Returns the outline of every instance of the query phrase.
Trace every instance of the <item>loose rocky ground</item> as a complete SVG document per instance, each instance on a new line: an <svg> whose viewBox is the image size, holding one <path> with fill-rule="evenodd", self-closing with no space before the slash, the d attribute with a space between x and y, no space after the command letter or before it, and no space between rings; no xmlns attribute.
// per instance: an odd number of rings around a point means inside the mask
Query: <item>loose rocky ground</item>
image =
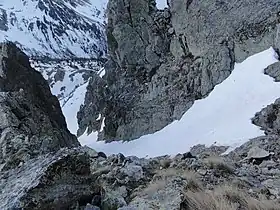
<svg viewBox="0 0 280 210"><path fill-rule="evenodd" d="M228 155L220 156L227 148L214 146L207 148L201 145L195 146L191 151L184 154L179 154L172 158L167 156L148 159L140 159L136 157L125 157L121 154L114 155L107 157L102 153L98 153L87 147L75 149L62 149L56 153L38 157L20 165L15 170L1 171L1 209L21 208L26 209L80 209L95 210L102 209L106 210L169 209L207 209L211 210L238 209L249 209L278 210L280 203L280 181L279 156L261 148L269 148L269 143L262 144L265 136L252 141ZM269 139L271 147L276 144L277 139Z"/></svg>

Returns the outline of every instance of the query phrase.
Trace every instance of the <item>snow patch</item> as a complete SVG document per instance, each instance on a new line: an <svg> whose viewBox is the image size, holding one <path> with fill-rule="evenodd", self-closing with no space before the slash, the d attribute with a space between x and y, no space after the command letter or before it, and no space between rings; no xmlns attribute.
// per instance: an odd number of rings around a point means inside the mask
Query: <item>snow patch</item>
<svg viewBox="0 0 280 210"><path fill-rule="evenodd" d="M163 9L167 7L168 7L167 2L167 0L156 0L156 5L158 9Z"/></svg>
<svg viewBox="0 0 280 210"><path fill-rule="evenodd" d="M99 114L98 118L95 120L97 121L101 119L101 114Z"/></svg>
<svg viewBox="0 0 280 210"><path fill-rule="evenodd" d="M4 0L0 0L0 11L3 10L7 13L7 31L0 31L0 41L4 41L8 40L14 42L29 55L36 56L48 56L54 58L62 58L71 56L72 54L78 57L84 57L89 58L99 56L100 51L105 52L106 50L104 25L105 19L105 9L107 0L89 0L88 3L81 3L74 7L66 2L55 0L51 1L53 7L48 6L51 4L46 4L47 1L30 0L26 1ZM69 16L75 15L82 18L81 19L77 19L75 24L69 25L64 17L67 12ZM96 30L100 32L95 35L93 30L83 30L84 27L92 26L95 25ZM63 15L51 14L53 8L64 11ZM61 32L57 34L56 27L60 25L66 25L61 28ZM43 10L38 4L44 4L45 10ZM80 27L74 27L76 23L82 26ZM93 49L95 47L98 49Z"/></svg>
<svg viewBox="0 0 280 210"><path fill-rule="evenodd" d="M101 132L102 132L105 126L105 116L102 120L100 131Z"/></svg>
<svg viewBox="0 0 280 210"><path fill-rule="evenodd" d="M59 100L62 107L67 106L68 101L73 95L77 88L84 84L88 82L90 75L94 72L99 72L100 67L96 61L92 60L72 60L50 61L46 62L38 61L31 60L31 66L38 71L42 73L43 77L48 81L53 95L57 96ZM57 74L61 74L59 78Z"/></svg>
<svg viewBox="0 0 280 210"><path fill-rule="evenodd" d="M104 67L103 68L102 67L98 73L99 77L103 78L102 77L106 74L106 71Z"/></svg>
<svg viewBox="0 0 280 210"><path fill-rule="evenodd" d="M62 110L64 115L66 119L68 129L72 132L70 133L76 134L78 129L77 116L78 110L79 112L80 107L84 102L86 92L88 84L88 82L76 89L72 96L67 103L67 106L62 107Z"/></svg>

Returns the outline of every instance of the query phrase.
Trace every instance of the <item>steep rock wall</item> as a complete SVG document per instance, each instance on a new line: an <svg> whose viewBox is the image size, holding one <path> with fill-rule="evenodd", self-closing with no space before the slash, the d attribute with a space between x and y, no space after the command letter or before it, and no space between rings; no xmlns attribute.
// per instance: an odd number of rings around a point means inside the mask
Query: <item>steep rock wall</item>
<svg viewBox="0 0 280 210"><path fill-rule="evenodd" d="M56 151L64 147L72 147L80 145L76 137L69 132L58 101L56 97L51 94L47 81L45 81L41 74L30 67L29 60L27 56L22 52L12 43L5 43L0 45L0 132L0 165L5 164L1 167L12 168L23 163L33 157L50 152Z"/></svg>
<svg viewBox="0 0 280 210"><path fill-rule="evenodd" d="M236 62L240 62L251 55L273 46L278 50L279 46L278 34L280 5L277 0L263 0L256 2L252 0L240 1L218 1L214 0L204 1L195 1L173 0L169 1L169 7L164 10L157 10L155 0L128 0L124 1L110 0L108 6L108 26L107 31L109 51L109 58L104 79L105 84L98 94L105 94L106 102L102 101L102 105L95 99L99 97L89 89L86 97L85 104L81 109L78 115L80 128L79 133L83 133L89 126L91 131L99 131L102 120L96 121L97 117L100 113L105 120L105 127L99 134L99 139L108 141L119 140L131 140L161 129L173 121L179 119L192 105L195 100L206 97L216 85L220 83L229 76ZM87 116L83 113L92 113Z"/></svg>

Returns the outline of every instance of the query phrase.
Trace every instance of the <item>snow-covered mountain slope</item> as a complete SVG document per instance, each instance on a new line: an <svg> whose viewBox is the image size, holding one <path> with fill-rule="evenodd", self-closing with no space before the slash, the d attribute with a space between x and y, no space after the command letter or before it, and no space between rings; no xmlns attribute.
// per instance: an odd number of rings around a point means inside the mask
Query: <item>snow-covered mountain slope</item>
<svg viewBox="0 0 280 210"><path fill-rule="evenodd" d="M263 73L264 69L271 64L277 62L276 54L272 48L250 57L240 64L237 63L231 75L219 85L217 85L207 98L195 101L194 105L186 112L180 121L176 121L166 127L160 131L153 134L144 136L134 141L124 143L120 142L115 142L106 144L103 142L96 142L97 136L96 132L88 136L85 134L78 139L82 144L87 145L99 151L103 151L109 154L121 152L126 155L134 155L142 157L147 155L152 157L169 154L172 155L182 152L188 151L193 145L202 144L210 145L214 144L225 145L235 147L240 145L252 138L263 135L263 131L251 123L251 118L260 110L271 103L279 97L280 87L280 83L275 83L273 79ZM81 86L75 93L71 101L72 106L65 107L63 111L66 117L69 129L74 133L78 126L73 121L74 113L79 109L80 105L84 100L84 94L80 94L84 91L85 86Z"/></svg>
<svg viewBox="0 0 280 210"><path fill-rule="evenodd" d="M55 0L21 0L17 1L11 0L0 0L0 41L7 40L15 42L19 46L29 55L34 57L45 56L56 58L75 57L97 57L106 54L106 41L104 28L106 0Z"/></svg>
<svg viewBox="0 0 280 210"><path fill-rule="evenodd" d="M58 97L62 106L67 105L67 101L72 97L76 89L87 82L91 74L100 70L100 57L105 56L107 48L105 29L105 9L107 0L63 0L24 0L16 1L0 0L0 41L8 40L14 42L32 58L32 66L43 74L44 78L49 82L53 94Z"/></svg>
<svg viewBox="0 0 280 210"><path fill-rule="evenodd" d="M67 106L69 100L73 95L77 88L87 83L90 78L93 74L99 74L102 72L101 68L101 62L94 59L90 60L91 59L76 59L72 60L44 60L46 61L40 60L31 60L32 67L41 72L44 77L48 82L50 86L53 95L57 96L59 100L62 107Z"/></svg>

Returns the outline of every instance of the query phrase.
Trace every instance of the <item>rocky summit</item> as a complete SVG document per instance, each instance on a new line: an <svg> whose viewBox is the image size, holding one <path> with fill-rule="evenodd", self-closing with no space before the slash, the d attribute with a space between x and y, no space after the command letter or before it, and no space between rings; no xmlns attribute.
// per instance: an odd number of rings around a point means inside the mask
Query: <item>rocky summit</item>
<svg viewBox="0 0 280 210"><path fill-rule="evenodd" d="M133 0L124 1L110 0L108 4L108 17L107 36L109 52L103 88L98 91L88 91L85 101L85 105L80 109L79 120L80 134L87 129L99 132L102 121L95 121L100 113L105 121L105 128L100 132L99 139L108 141L121 140L130 140L138 138L143 135L153 133L161 129L170 123L181 118L184 113L191 107L195 100L206 97L216 85L224 81L231 73L235 62L240 62L249 56L273 46L279 50L278 30L280 6L277 0L264 0L256 2L251 0L237 2L233 0L227 1L199 1L169 0L169 7L159 11L154 0L145 1ZM99 105L97 99L106 95ZM91 86L97 85L92 79Z"/></svg>

